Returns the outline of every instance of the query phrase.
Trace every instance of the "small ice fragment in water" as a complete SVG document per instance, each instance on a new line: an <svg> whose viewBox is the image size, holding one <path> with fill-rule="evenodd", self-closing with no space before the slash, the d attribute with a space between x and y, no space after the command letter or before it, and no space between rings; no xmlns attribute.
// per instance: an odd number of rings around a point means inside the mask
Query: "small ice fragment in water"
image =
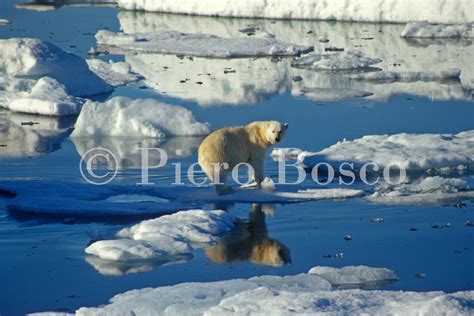
<svg viewBox="0 0 474 316"><path fill-rule="evenodd" d="M385 220L382 218L372 218L371 221L375 223L381 223Z"/></svg>
<svg viewBox="0 0 474 316"><path fill-rule="evenodd" d="M91 56L99 55L100 53L98 50L92 47L88 50L88 55L93 55Z"/></svg>
<svg viewBox="0 0 474 316"><path fill-rule="evenodd" d="M335 258L342 259L343 257L343 253L342 252L340 253L336 253L335 256L334 254Z"/></svg>
<svg viewBox="0 0 474 316"><path fill-rule="evenodd" d="M418 274L417 272L415 276L417 276L415 277L421 279L426 278L426 274L424 273L418 272Z"/></svg>
<svg viewBox="0 0 474 316"><path fill-rule="evenodd" d="M345 237L344 235L344 240L348 241L352 240L352 239L351 235L346 235Z"/></svg>
<svg viewBox="0 0 474 316"><path fill-rule="evenodd" d="M451 228L451 224L449 223L448 223L444 225L442 224L435 224L430 227L437 229L447 228Z"/></svg>
<svg viewBox="0 0 474 316"><path fill-rule="evenodd" d="M472 227L474 227L474 221L472 221L468 220L465 224L465 226Z"/></svg>
<svg viewBox="0 0 474 316"><path fill-rule="evenodd" d="M410 231L417 231L417 228L413 228L413 227L408 230Z"/></svg>

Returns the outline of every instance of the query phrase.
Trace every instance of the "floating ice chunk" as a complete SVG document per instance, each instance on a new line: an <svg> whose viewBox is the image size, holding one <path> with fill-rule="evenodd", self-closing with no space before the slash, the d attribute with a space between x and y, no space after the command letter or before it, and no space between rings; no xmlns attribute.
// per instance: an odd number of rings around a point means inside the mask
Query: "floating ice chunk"
<svg viewBox="0 0 474 316"><path fill-rule="evenodd" d="M140 80L141 76L136 74L131 71L130 65L126 62L117 62L109 61L108 63L98 59L88 59L87 63L90 69L101 78L110 85L115 87L123 85Z"/></svg>
<svg viewBox="0 0 474 316"><path fill-rule="evenodd" d="M318 101L336 101L341 100L352 99L365 98L374 94L371 92L346 88L310 88L302 87L304 88L292 90L292 94L296 96L301 96L311 100Z"/></svg>
<svg viewBox="0 0 474 316"><path fill-rule="evenodd" d="M426 21L419 22L408 22L405 28L399 36L409 38L413 37L418 38L449 38L470 37L474 37L474 33L473 24L468 23L464 24L445 25L441 24L432 24Z"/></svg>
<svg viewBox="0 0 474 316"><path fill-rule="evenodd" d="M382 60L378 58L374 58L366 57L361 51L346 51L344 52L340 52L329 54L311 54L296 59L292 61L291 66L299 68L305 68L317 70L348 70L369 68L370 66L381 62Z"/></svg>
<svg viewBox="0 0 474 316"><path fill-rule="evenodd" d="M337 170L341 162L353 162L356 169L368 162L376 163L381 170L388 165L397 165L409 172L422 171L434 173L440 172L440 168L457 169L459 165L467 166L466 173L474 167L474 130L454 134L410 134L404 133L392 135L370 135L351 141L343 141L316 153L304 152L300 154L298 159L307 167L312 167L321 162L328 162Z"/></svg>
<svg viewBox="0 0 474 316"><path fill-rule="evenodd" d="M308 273L317 275L331 283L331 285L339 287L339 286L346 287L366 287L375 286L378 284L383 284L387 282L399 280L393 271L385 268L376 268L364 266L348 266L341 268L326 267L320 266L311 268Z"/></svg>
<svg viewBox="0 0 474 316"><path fill-rule="evenodd" d="M7 25L12 23L8 20L6 19L5 19L0 19L0 25Z"/></svg>
<svg viewBox="0 0 474 316"><path fill-rule="evenodd" d="M138 99L134 100L123 97L116 97L104 103L89 101L85 103L76 123L75 129L70 137L90 137L111 136L136 137L143 136L148 137L163 138L167 136L188 136L205 135L210 132L210 127L208 123L202 123L197 121L191 111L181 106L165 104L152 99Z"/></svg>
<svg viewBox="0 0 474 316"><path fill-rule="evenodd" d="M236 0L185 0L181 1L169 0L156 1L152 0L118 0L119 7L129 10L164 12L197 15L262 18L297 19L356 21L375 22L388 22L429 21L441 23L458 23L474 21L474 14L469 0L458 0L446 1L442 0L420 1L400 0L396 1L386 0L376 0L367 2L366 0L353 0L349 2L342 0L323 1L319 0L303 0L289 1L273 0L244 2Z"/></svg>
<svg viewBox="0 0 474 316"><path fill-rule="evenodd" d="M302 46L285 43L273 38L248 37L226 38L205 34L193 34L167 30L162 30L151 33L138 33L130 34L116 33L104 30L100 30L96 35L97 43L101 45L113 46L124 50L150 53L173 54L202 57L215 57L219 58L240 57L271 56L292 56L312 51L314 47L308 46Z"/></svg>
<svg viewBox="0 0 474 316"><path fill-rule="evenodd" d="M474 199L474 191L470 191L466 181L458 178L445 178L438 176L428 177L409 183L404 183L394 186L385 184L377 187L375 192L367 199L373 203L391 204L440 204L457 203L467 199Z"/></svg>
<svg viewBox="0 0 474 316"><path fill-rule="evenodd" d="M41 77L33 87L30 93L24 97L15 98L10 103L6 104L7 108L13 111L33 114L59 116L68 115L76 115L80 113L82 106L85 101L84 99L79 98L68 95L64 86L56 80L49 77Z"/></svg>
<svg viewBox="0 0 474 316"><path fill-rule="evenodd" d="M302 149L298 148L274 148L271 153L270 156L273 160L277 160L277 161L285 159L297 159L299 154L304 151Z"/></svg>
<svg viewBox="0 0 474 316"><path fill-rule="evenodd" d="M76 311L75 315L127 315L131 314L150 315L182 315L243 315L256 314L261 315L306 314L346 314L350 315L369 314L399 315L424 314L428 315L461 314L470 314L474 300L472 291L457 292L449 294L442 292L367 291L358 289L346 290L333 290L327 281L315 275L307 274L299 275L282 277L276 276L265 276L248 279L234 279L216 282L204 282L184 283L176 285L134 290L119 294L110 299L109 304L94 308L81 308Z"/></svg>
<svg viewBox="0 0 474 316"><path fill-rule="evenodd" d="M4 70L8 75L17 77L24 76L36 78L40 78L46 76L53 78L65 86L67 93L76 96L88 96L112 91L112 87L90 70L85 60L78 56L64 51L52 44L38 39L24 38L11 38L13 39L0 40L0 70Z"/></svg>
<svg viewBox="0 0 474 316"><path fill-rule="evenodd" d="M403 72L385 71L374 72L357 74L350 77L352 79L364 81L387 82L394 82L399 81L403 82L426 81L459 80L461 73L461 69L446 69L448 70L426 71L407 71Z"/></svg>
<svg viewBox="0 0 474 316"><path fill-rule="evenodd" d="M223 211L217 210L213 211L193 210L188 210L169 215L163 216L156 219L144 221L129 228L125 228L116 233L119 239L111 240L103 240L95 242L85 249L86 253L94 255L104 260L117 260L121 261L143 259L151 259L166 256L190 253L191 247L200 244L207 244L215 242L221 237L230 231L234 227L235 217Z"/></svg>

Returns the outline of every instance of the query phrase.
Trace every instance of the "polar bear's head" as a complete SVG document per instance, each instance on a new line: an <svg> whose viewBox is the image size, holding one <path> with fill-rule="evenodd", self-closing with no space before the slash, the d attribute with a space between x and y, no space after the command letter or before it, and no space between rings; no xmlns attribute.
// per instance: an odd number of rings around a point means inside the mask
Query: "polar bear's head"
<svg viewBox="0 0 474 316"><path fill-rule="evenodd" d="M288 129L288 124L286 123L281 123L277 121L269 121L265 122L262 122L265 124L264 133L265 133L264 138L272 145L273 145L279 142L285 137L287 129Z"/></svg>

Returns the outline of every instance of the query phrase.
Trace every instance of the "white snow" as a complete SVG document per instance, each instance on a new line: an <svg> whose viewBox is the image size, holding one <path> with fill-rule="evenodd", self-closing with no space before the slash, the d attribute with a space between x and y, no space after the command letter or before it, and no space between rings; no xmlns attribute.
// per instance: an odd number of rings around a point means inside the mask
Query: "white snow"
<svg viewBox="0 0 474 316"><path fill-rule="evenodd" d="M86 61L90 69L101 78L110 85L115 87L123 85L140 80L141 76L131 71L130 65L126 62L113 62L111 59L108 63L99 59L87 59Z"/></svg>
<svg viewBox="0 0 474 316"><path fill-rule="evenodd" d="M410 134L404 133L392 135L368 135L356 140L349 141L345 140L320 151L316 153L304 152L300 154L298 158L306 167L311 167L322 161L332 163L334 168L338 168L338 164L342 162L353 162L356 168L360 168L364 163L371 162L377 164L382 169L389 164L396 164L408 171L416 171L445 172L447 168L457 170L464 168L472 168L474 164L474 130L453 134Z"/></svg>
<svg viewBox="0 0 474 316"><path fill-rule="evenodd" d="M371 92L346 88L312 88L304 87L300 89L293 89L292 95L304 97L311 100L318 101L336 101L341 100L352 99L365 98L374 94Z"/></svg>
<svg viewBox="0 0 474 316"><path fill-rule="evenodd" d="M283 159L284 156L284 160L291 159L297 159L299 154L303 151L302 150L298 148L273 148L271 154L270 152L270 157L275 160L278 161Z"/></svg>
<svg viewBox="0 0 474 316"><path fill-rule="evenodd" d="M273 186L268 182L265 189L247 188L237 188L234 193L221 196L217 195L212 186L163 186L113 185L99 186L82 183L64 181L60 183L46 180L36 180L34 181L0 181L0 189L11 193L16 196L8 201L7 208L13 212L22 212L47 215L55 215L81 217L152 215L168 214L210 203L226 202L231 203L287 203L304 202L325 199L340 199L360 197L364 196L364 191L354 189L334 188L314 189L314 186L308 187L293 185L277 185ZM137 202L137 195L146 196L142 201ZM158 198L159 203L151 197ZM128 202L126 195L131 196ZM162 200L169 200L164 204Z"/></svg>
<svg viewBox="0 0 474 316"><path fill-rule="evenodd" d="M290 276L261 276L248 279L234 279L216 282L198 282L151 288L138 289L119 294L110 299L109 304L94 308L84 307L77 310L75 315L126 315L130 314L151 315L228 315L232 314L243 315L284 315L293 313L308 315L312 314L349 315L372 314L397 315L445 315L470 314L474 297L473 290L448 294L443 292L414 292L373 290L367 291L358 289L346 290L335 290L328 281L315 274L307 273ZM371 283L376 279L396 277L389 269L362 267L349 267L338 269L326 267L315 267L316 271L324 270L326 276L330 273L331 279L340 280L352 279L350 273L359 281ZM358 283L356 287L364 284Z"/></svg>
<svg viewBox="0 0 474 316"><path fill-rule="evenodd" d="M461 69L449 69L445 70L425 71L406 71L402 72L390 71L380 71L376 72L362 73L350 76L351 79L366 81L394 82L399 81L404 82L427 81L459 80L461 73Z"/></svg>
<svg viewBox="0 0 474 316"><path fill-rule="evenodd" d="M291 64L293 67L313 69L314 70L343 70L364 69L368 68L372 65L382 62L381 58L372 58L365 56L361 51L345 51L343 52L339 52L328 54L310 54L293 60Z"/></svg>
<svg viewBox="0 0 474 316"><path fill-rule="evenodd" d="M474 37L474 33L473 24L468 23L462 24L447 25L439 24L432 24L426 21L419 22L413 22L407 23L406 27L402 32L400 36L407 38L451 38L470 37Z"/></svg>
<svg viewBox="0 0 474 316"><path fill-rule="evenodd" d="M114 46L127 51L133 51L150 53L173 54L202 57L216 57L220 58L237 57L278 56L293 56L312 51L312 47L284 43L274 38L250 37L222 38L214 35L185 33L169 30L158 31L151 33L138 33L130 34L116 33L105 30L101 30L96 35L97 43L100 45Z"/></svg>
<svg viewBox="0 0 474 316"><path fill-rule="evenodd" d="M466 181L458 178L445 178L437 176L418 179L415 181L393 186L386 184L380 185L372 195L367 198L371 202L382 204L396 204L425 205L433 204L433 205L458 203L468 199L474 199L474 191L470 189Z"/></svg>
<svg viewBox="0 0 474 316"><path fill-rule="evenodd" d="M428 21L440 23L451 23L474 22L474 15L471 0L453 0L449 1L439 0L423 0L414 2L409 0L375 0L371 1L361 0L353 0L349 1L341 0L324 1L320 0L303 0L283 1L279 0L253 1L225 0L184 0L180 1L170 0L118 0L119 7L130 10L139 10L198 15L265 18L292 19L338 20L349 21L380 22L389 22Z"/></svg>
<svg viewBox="0 0 474 316"><path fill-rule="evenodd" d="M63 116L64 115L78 115L85 100L80 98L74 97L67 94L66 89L63 85L54 79L49 77L43 77L36 82L30 93L23 97L16 98L6 105L7 108L13 111L20 112L43 115Z"/></svg>
<svg viewBox="0 0 474 316"><path fill-rule="evenodd" d="M64 85L68 94L75 96L86 96L109 92L113 88L90 70L85 60L80 57L62 50L56 46L48 42L37 39L25 38L11 38L13 39L0 40L0 71L5 71L9 76L18 77L40 78L46 76L56 79L60 83Z"/></svg>
<svg viewBox="0 0 474 316"><path fill-rule="evenodd" d="M392 270L385 268L375 268L364 266L346 266L341 268L337 268L321 266L316 266L309 270L309 274L317 275L331 283L334 286L362 286L366 285L369 286L398 280L397 276Z"/></svg>
<svg viewBox="0 0 474 316"><path fill-rule="evenodd" d="M210 132L209 124L196 121L192 112L182 106L165 104L152 99L131 99L123 97L116 97L103 103L90 101L85 103L76 123L74 132L71 135L71 137L113 136L118 137L136 137L143 136L147 137L164 138L168 136L186 136L205 135Z"/></svg>
<svg viewBox="0 0 474 316"><path fill-rule="evenodd" d="M208 244L216 242L233 228L236 218L225 211L217 210L212 211L194 210L186 210L171 215L167 215L151 220L144 221L129 228L125 228L119 231L116 236L121 239L103 240L97 241L90 245L85 250L86 253L97 256L104 260L118 260L122 261L142 259L152 259L166 256L189 253L194 245L195 248L200 244Z"/></svg>

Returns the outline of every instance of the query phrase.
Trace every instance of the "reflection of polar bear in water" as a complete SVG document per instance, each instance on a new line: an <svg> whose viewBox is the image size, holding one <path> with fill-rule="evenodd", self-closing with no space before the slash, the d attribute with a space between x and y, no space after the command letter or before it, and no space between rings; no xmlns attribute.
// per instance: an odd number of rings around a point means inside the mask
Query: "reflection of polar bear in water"
<svg viewBox="0 0 474 316"><path fill-rule="evenodd" d="M265 219L265 214L262 210L262 205L254 204L250 213L248 223L239 223L233 231L227 236L220 240L218 244L205 248L206 255L213 261L219 263L229 263L246 261L250 261L254 263L274 266L279 267L291 262L290 250L279 241L269 237Z"/></svg>
<svg viewBox="0 0 474 316"><path fill-rule="evenodd" d="M259 187L264 178L264 160L266 156L267 148L281 141L285 134L289 124L283 124L277 121L258 121L244 126L223 128L215 131L206 137L199 147L198 159L201 167L211 181L215 185L216 193L221 194L230 193L232 190L227 185L227 174L232 171L235 166L241 163L247 163L252 166L254 172L249 173Z"/></svg>

